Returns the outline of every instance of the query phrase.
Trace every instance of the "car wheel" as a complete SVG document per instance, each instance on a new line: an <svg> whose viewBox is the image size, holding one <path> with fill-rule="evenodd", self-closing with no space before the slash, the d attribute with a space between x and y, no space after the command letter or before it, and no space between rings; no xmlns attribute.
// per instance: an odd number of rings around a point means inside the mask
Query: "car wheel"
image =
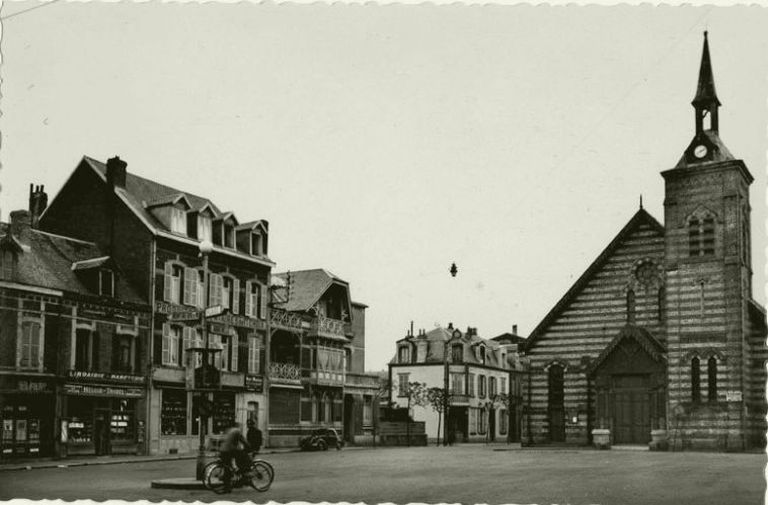
<svg viewBox="0 0 768 505"><path fill-rule="evenodd" d="M321 441L318 442L318 449L324 451L325 451L329 448L328 447L326 442L321 440Z"/></svg>

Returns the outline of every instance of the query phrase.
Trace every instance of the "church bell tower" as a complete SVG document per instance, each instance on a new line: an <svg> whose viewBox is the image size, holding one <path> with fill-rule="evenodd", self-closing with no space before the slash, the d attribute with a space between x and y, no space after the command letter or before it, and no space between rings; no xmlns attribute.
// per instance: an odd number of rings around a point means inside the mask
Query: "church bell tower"
<svg viewBox="0 0 768 505"><path fill-rule="evenodd" d="M722 105L716 94L707 32L705 32L696 94L692 102L694 110L694 136L675 168L661 173L665 180L665 237L666 301L664 327L668 348L669 420L678 423L682 445L738 450L744 447L745 418L743 401L732 391L742 391L747 381L747 365L748 303L751 298L750 227L749 187L753 179L744 163L729 152L720 138L718 109ZM728 433L727 437L717 437L714 433Z"/></svg>

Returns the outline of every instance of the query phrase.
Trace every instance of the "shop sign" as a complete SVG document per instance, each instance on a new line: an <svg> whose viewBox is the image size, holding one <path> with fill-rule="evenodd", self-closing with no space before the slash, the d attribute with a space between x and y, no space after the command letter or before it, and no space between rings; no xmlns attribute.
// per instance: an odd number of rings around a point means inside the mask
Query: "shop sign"
<svg viewBox="0 0 768 505"><path fill-rule="evenodd" d="M120 387L64 383L64 390L65 394L83 396L103 396L114 397L135 398L144 397L144 392L143 388L133 387Z"/></svg>
<svg viewBox="0 0 768 505"><path fill-rule="evenodd" d="M98 372L88 371L68 370L67 375L68 378L80 381L92 381L97 382L120 383L144 384L146 380L145 376L119 373Z"/></svg>
<svg viewBox="0 0 768 505"><path fill-rule="evenodd" d="M169 319L180 320L184 320L185 317L193 318L198 318L200 313L198 310L190 309L187 307L177 305L161 301L157 301L155 304L155 312L157 313L166 315Z"/></svg>
<svg viewBox="0 0 768 505"><path fill-rule="evenodd" d="M37 393L52 392L50 385L46 382L35 381L29 380L23 380L19 379L17 383L17 389L21 391L33 393Z"/></svg>
<svg viewBox="0 0 768 505"><path fill-rule="evenodd" d="M235 315L230 313L225 313L209 319L209 322L224 325L234 326L253 329L262 330L266 329L266 325L265 321L251 318L239 315ZM222 332L220 331L216 333Z"/></svg>
<svg viewBox="0 0 768 505"><path fill-rule="evenodd" d="M726 391L726 401L729 402L741 402L742 400L742 392L740 391Z"/></svg>
<svg viewBox="0 0 768 505"><path fill-rule="evenodd" d="M253 391L259 393L263 393L264 387L264 381L263 377L259 376L253 376L245 375L245 389L249 391Z"/></svg>

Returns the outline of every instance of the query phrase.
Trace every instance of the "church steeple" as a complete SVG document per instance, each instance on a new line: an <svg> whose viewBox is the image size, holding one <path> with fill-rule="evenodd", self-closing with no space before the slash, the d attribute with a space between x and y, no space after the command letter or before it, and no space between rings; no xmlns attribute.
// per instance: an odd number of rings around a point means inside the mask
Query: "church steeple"
<svg viewBox="0 0 768 505"><path fill-rule="evenodd" d="M705 130L711 130L718 133L718 108L721 104L716 94L708 43L707 31L705 31L702 55L698 82L696 94L692 102L696 112L696 133L698 134ZM705 125L705 118L709 116L709 125Z"/></svg>
<svg viewBox="0 0 768 505"><path fill-rule="evenodd" d="M695 97L691 103L695 110L695 135L678 164L678 168L693 166L698 166L705 163L733 160L733 156L725 146L719 136L719 126L718 109L721 104L716 94L708 41L708 34L705 30L698 82Z"/></svg>

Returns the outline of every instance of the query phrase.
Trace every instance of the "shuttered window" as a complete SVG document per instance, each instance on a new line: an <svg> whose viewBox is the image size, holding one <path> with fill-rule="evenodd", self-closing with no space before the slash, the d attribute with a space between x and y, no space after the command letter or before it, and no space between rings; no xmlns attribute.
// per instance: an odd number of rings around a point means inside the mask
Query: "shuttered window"
<svg viewBox="0 0 768 505"><path fill-rule="evenodd" d="M19 366L23 368L41 368L42 361L41 356L42 343L41 322L27 320L22 323L22 330L20 346L21 350L21 354Z"/></svg>
<svg viewBox="0 0 768 505"><path fill-rule="evenodd" d="M692 402L696 403L700 403L700 361L698 357L694 357L691 361L691 398Z"/></svg>
<svg viewBox="0 0 768 505"><path fill-rule="evenodd" d="M230 369L233 372L237 372L239 363L239 336L235 334L230 337L231 356Z"/></svg>
<svg viewBox="0 0 768 505"><path fill-rule="evenodd" d="M256 374L260 373L260 343L257 337L252 336L248 338L248 372L252 374Z"/></svg>
<svg viewBox="0 0 768 505"><path fill-rule="evenodd" d="M163 324L162 355L162 364L167 365L179 365L179 343L181 330L177 327L167 324Z"/></svg>
<svg viewBox="0 0 768 505"><path fill-rule="evenodd" d="M717 359L713 356L708 359L708 402L717 402Z"/></svg>
<svg viewBox="0 0 768 505"><path fill-rule="evenodd" d="M196 306L198 303L198 273L196 269L186 267L184 268L183 303L186 305Z"/></svg>

